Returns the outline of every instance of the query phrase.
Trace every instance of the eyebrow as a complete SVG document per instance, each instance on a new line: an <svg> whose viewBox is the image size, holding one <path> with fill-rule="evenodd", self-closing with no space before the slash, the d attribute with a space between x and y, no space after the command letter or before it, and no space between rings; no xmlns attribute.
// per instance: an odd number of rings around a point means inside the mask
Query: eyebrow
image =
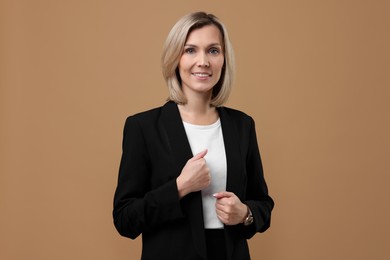
<svg viewBox="0 0 390 260"><path fill-rule="evenodd" d="M208 47L213 47L217 46L222 47L220 43L212 43L207 46ZM193 44L185 44L185 47L199 47L197 45Z"/></svg>

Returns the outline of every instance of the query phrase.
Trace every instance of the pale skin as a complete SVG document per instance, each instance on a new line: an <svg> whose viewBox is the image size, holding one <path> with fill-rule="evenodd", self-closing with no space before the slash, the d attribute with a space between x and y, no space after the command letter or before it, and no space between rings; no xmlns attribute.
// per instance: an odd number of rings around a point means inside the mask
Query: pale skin
<svg viewBox="0 0 390 260"><path fill-rule="evenodd" d="M179 63L179 71L182 81L182 89L184 94L187 99L187 103L178 106L181 117L184 121L192 124L205 125L214 123L218 118L218 113L215 107L210 105L212 94L212 89L219 80L224 62L220 31L215 25L208 25L195 30L190 33L185 44L184 52L181 57ZM199 191L209 186L211 182L211 175L205 159L207 153L207 149L189 159L176 180L177 184L179 197L182 198L192 192ZM221 222L227 225L235 225L243 222L247 215L248 209L246 205L232 192L221 191L213 195L216 199L216 210L217 216Z"/></svg>

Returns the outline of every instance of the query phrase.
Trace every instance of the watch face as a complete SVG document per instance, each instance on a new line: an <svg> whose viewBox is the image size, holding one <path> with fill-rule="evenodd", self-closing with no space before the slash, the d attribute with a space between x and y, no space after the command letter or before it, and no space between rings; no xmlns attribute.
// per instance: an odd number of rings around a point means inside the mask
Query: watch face
<svg viewBox="0 0 390 260"><path fill-rule="evenodd" d="M253 223L253 216L249 215L245 220L244 225L249 225Z"/></svg>

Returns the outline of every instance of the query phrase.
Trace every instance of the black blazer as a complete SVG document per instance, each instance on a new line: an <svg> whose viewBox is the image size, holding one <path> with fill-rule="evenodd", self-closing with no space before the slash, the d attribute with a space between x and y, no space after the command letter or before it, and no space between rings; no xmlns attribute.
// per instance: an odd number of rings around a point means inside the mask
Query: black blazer
<svg viewBox="0 0 390 260"><path fill-rule="evenodd" d="M207 259L202 209L201 192L190 193L179 201L176 180L187 161L193 156L177 105L172 102L167 102L164 106L128 117L125 124L123 142L123 152L120 165L118 183L114 198L114 207L113 214L115 227L122 236L134 239L142 233L142 259L168 259L172 260L197 259ZM271 212L274 205L273 201L269 195L263 173L253 119L242 112L224 107L219 107L218 112L220 117L227 159L227 185L226 190L234 193L251 208L254 218L254 223L247 227L242 224L231 226L225 226L225 233L228 258L237 260L250 259L248 247L246 239L250 238L257 232L264 232L270 225Z"/></svg>

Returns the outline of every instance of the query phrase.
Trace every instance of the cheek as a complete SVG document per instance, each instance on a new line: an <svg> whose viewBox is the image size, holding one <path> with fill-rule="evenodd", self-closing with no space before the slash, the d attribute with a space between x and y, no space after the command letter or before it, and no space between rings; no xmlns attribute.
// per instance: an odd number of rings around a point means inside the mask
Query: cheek
<svg viewBox="0 0 390 260"><path fill-rule="evenodd" d="M218 72L217 71L216 75L218 74L218 77L217 75L218 79L217 78L218 82L221 78L222 74L222 70L224 63L224 59L223 59L219 61L217 65L218 67Z"/></svg>
<svg viewBox="0 0 390 260"><path fill-rule="evenodd" d="M220 58L222 59L218 59L218 62L217 60L215 64L216 66L215 67L220 71L221 71L224 64L224 58Z"/></svg>
<svg viewBox="0 0 390 260"><path fill-rule="evenodd" d="M187 58L184 56L183 55L179 61L178 67L180 71L182 71L187 70L189 66L189 62L188 58Z"/></svg>
<svg viewBox="0 0 390 260"><path fill-rule="evenodd" d="M184 63L183 59L180 59L178 66L178 71L180 75L180 77L183 77L183 75L185 68L185 61Z"/></svg>

